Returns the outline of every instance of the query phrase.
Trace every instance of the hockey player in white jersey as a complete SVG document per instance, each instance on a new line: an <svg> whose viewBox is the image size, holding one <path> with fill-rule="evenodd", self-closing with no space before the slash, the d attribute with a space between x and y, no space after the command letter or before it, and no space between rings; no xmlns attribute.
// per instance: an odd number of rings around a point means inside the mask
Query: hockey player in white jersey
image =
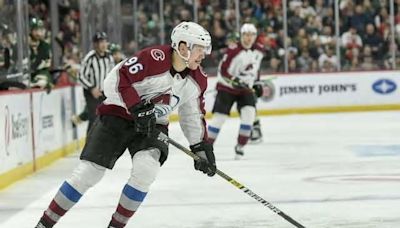
<svg viewBox="0 0 400 228"><path fill-rule="evenodd" d="M159 136L160 132L168 134L168 114L177 108L180 118L180 124L184 134L189 142L191 150L203 159L194 162L195 169L201 171L209 176L213 176L216 171L215 159L212 144L208 143L207 131L204 118L205 111L203 94L207 86L207 79L200 67L202 61L211 51L211 38L209 32L199 25L192 22L182 22L174 28L171 35L172 45L155 46L144 49L115 66L109 73L104 82L104 91L106 99L97 110L99 115L88 135L87 140L80 157L81 161L77 168L73 171L72 176L64 182L40 220L36 227L41 228L53 227L65 213L75 205L86 191L100 181L107 169L112 169L118 158L128 149L132 159L132 168L130 177L123 189L120 199L115 211L110 220L108 227L120 228L125 226L137 210L145 198L150 186L154 181L161 165L167 160L168 152L168 144ZM78 227L92 227L89 223Z"/></svg>
<svg viewBox="0 0 400 228"><path fill-rule="evenodd" d="M235 148L236 159L240 159L244 154L243 148L248 142L252 129L256 114L255 104L257 99L255 95L262 94L262 86L256 82L259 80L259 71L264 49L262 45L256 42L257 30L253 24L247 23L242 25L240 32L240 41L234 45L230 46L220 63L218 73L217 94L213 110L213 118L210 122L208 128L210 140L214 143L222 126L230 114L231 107L236 102L237 108L240 114L241 124Z"/></svg>

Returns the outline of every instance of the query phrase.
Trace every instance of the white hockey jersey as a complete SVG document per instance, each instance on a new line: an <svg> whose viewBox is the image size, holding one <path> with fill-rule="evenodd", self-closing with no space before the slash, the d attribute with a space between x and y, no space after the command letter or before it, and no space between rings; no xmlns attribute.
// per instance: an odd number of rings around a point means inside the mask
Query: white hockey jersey
<svg viewBox="0 0 400 228"><path fill-rule="evenodd" d="M110 71L104 82L104 91L106 98L103 103L98 107L98 114L103 115L115 115L129 120L133 120L128 109L142 101L152 101L155 105L155 110L157 118L157 124L168 125L168 117L173 110L178 109L179 121L184 134L191 145L195 144L207 139L207 132L204 117L205 112L203 95L207 85L207 80L206 76L200 69L192 70L187 69L183 72L179 73L173 71L171 58L173 50L169 45L157 46L144 49L132 57L121 62Z"/></svg>
<svg viewBox="0 0 400 228"><path fill-rule="evenodd" d="M238 43L229 47L226 53L221 61L219 65L218 74L218 80L217 89L220 89L235 93L240 92L240 89L235 89L228 81L236 77L240 78L243 82L244 81L251 89L255 81L259 79L259 72L262 59L263 59L264 53L263 54L264 49L262 45L256 42L250 49L245 49L238 41Z"/></svg>

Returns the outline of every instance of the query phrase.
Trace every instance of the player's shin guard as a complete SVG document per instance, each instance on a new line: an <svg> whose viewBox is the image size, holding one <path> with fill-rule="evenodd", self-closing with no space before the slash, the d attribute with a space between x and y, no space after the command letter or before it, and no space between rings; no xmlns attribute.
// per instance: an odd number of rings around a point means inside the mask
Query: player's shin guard
<svg viewBox="0 0 400 228"><path fill-rule="evenodd" d="M210 142L210 143L214 143L214 142L216 139L222 126L228 117L229 116L221 113L215 113L214 112L213 117L208 127L208 135Z"/></svg>
<svg viewBox="0 0 400 228"><path fill-rule="evenodd" d="M39 228L46 228L53 227L65 213L75 205L86 191L100 181L103 176L104 176L105 168L97 165L91 162L85 161L81 161L77 168L74 171L70 179L66 180L62 185L56 195L51 202L48 208L44 213L36 227Z"/></svg>
<svg viewBox="0 0 400 228"><path fill-rule="evenodd" d="M159 159L160 155L160 151L157 149L151 149L147 150L141 151L135 154L132 160L133 162L133 166L131 176L128 182L125 186L122 192L116 211L113 215L108 228L121 228L125 226L129 220L134 214L136 212L146 196L150 186L154 181L158 173L160 166Z"/></svg>

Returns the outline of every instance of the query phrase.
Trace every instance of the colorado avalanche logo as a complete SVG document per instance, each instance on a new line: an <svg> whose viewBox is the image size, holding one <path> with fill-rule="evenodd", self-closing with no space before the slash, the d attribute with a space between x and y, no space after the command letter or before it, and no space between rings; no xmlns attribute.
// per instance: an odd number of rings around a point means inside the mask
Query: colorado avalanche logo
<svg viewBox="0 0 400 228"><path fill-rule="evenodd" d="M172 94L169 104L157 103L155 105L155 114L157 118L159 118L165 116L166 116L172 112L177 106L180 100L179 96L173 95Z"/></svg>
<svg viewBox="0 0 400 228"><path fill-rule="evenodd" d="M155 114L157 118L159 118L165 116L172 111L172 107L166 104L155 104Z"/></svg>
<svg viewBox="0 0 400 228"><path fill-rule="evenodd" d="M159 49L152 49L150 53L153 59L157 61L163 61L165 59L165 55L163 51Z"/></svg>
<svg viewBox="0 0 400 228"><path fill-rule="evenodd" d="M245 71L248 71L253 69L253 64L251 63L247 65L245 69Z"/></svg>

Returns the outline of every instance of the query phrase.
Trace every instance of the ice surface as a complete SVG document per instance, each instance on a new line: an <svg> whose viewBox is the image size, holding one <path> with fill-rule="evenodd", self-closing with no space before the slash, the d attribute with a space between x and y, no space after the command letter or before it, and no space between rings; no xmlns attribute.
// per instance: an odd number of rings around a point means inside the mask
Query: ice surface
<svg viewBox="0 0 400 228"><path fill-rule="evenodd" d="M381 112L265 117L261 119L264 136L264 141L260 144L246 146L244 160L235 161L233 151L239 126L239 119L231 119L226 122L215 145L218 168L225 172L307 227L384 228L400 228L400 112L392 112ZM193 164L188 156L170 146L170 157L163 167L146 200L127 227L162 228L240 228L271 227L276 228L295 227L218 176L211 178L193 170ZM0 192L0 227L32 228L48 205L60 185L78 163L78 154L59 160L53 165ZM88 192L74 208L64 216L56 226L60 228L99 227L106 227L117 203L122 188L129 175L131 164L126 154L118 162L114 170L108 172L102 181ZM170 136L184 145L188 145L177 124L171 124Z"/></svg>

